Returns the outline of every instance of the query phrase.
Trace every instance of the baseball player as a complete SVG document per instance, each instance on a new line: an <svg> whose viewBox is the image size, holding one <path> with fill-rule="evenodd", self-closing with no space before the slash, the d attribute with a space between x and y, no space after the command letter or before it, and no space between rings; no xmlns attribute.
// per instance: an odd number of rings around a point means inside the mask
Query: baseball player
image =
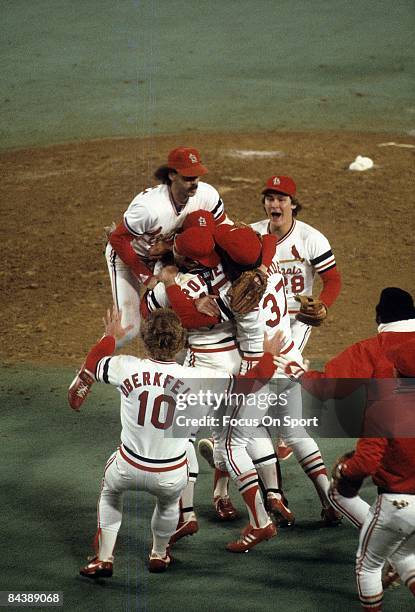
<svg viewBox="0 0 415 612"><path fill-rule="evenodd" d="M112 357L118 339L122 339L127 331L121 324L121 313L114 307L112 314L108 311L105 321L105 335L90 351L83 366L68 390L68 399L72 409L79 410L85 400L94 380L115 385L120 392L122 429L120 446L111 456L106 464L98 507L97 555L79 572L89 578L111 577L113 572L114 549L122 518L122 498L125 490L143 490L155 495L157 500L151 524L153 543L149 559L149 570L156 573L166 570L170 563L168 544L177 524L179 513L179 498L187 482L187 469L186 448L189 431L185 428L181 435L171 433L175 423L177 395L186 389L196 394L207 386L206 379L217 379L213 391L224 394L228 392L249 393L258 387L257 379L266 380L274 373L273 357L279 348L278 339L264 339L265 356L254 373L236 378L223 371L189 368L173 362L173 357L184 345L185 333L176 314L172 310L164 309L152 313L142 327L141 335L150 357L145 359L124 355ZM201 405L197 408L201 416L208 408ZM238 388L242 377L244 385Z"/></svg>
<svg viewBox="0 0 415 612"><path fill-rule="evenodd" d="M285 340L280 357L290 362L296 360L302 365L301 354L291 335L291 331L288 301L285 291L285 283L279 267L278 249L270 266L264 268L268 276L267 286L259 306L258 312L263 327L269 334L279 330L283 333ZM319 449L316 443L303 428L297 429L281 426L280 433L289 441L302 468L313 483L322 505L321 515L324 525L330 526L340 523L341 517L332 507L327 496L329 485L328 475ZM277 394L289 390L289 402L284 406L278 405L276 415L283 421L285 416L298 419L302 417L302 405L301 390L298 384L287 385L285 374L277 372L273 381L269 385L270 391ZM246 372L262 355L261 333L255 335L248 331L242 320L237 326L237 337L242 356L241 372ZM268 491L267 500L268 507L277 515L282 525L294 523L294 516L288 508L286 499L278 486L275 490ZM237 239L237 231L227 230L224 225L216 231L221 237L221 245L236 262L240 261L243 245ZM238 445L243 438L235 427L233 433ZM227 451L229 457L233 440L229 435Z"/></svg>
<svg viewBox="0 0 415 612"><path fill-rule="evenodd" d="M385 584L382 580L382 570L387 559L396 572L393 576L386 576L386 584L399 576L415 597L415 445L413 411L415 392L412 380L415 376L415 338L408 342L396 345L386 353L389 360L393 365L398 384L384 397L375 403L369 413L373 423L367 422L366 432L374 426L386 437L359 438L356 450L339 459L335 467L331 489L336 504L344 506L349 518L357 527L361 527L356 562L356 574L358 591L362 609L378 612L382 609L383 590ZM366 476L371 476L378 490L377 498L371 507L356 494ZM398 428L407 438L395 437L388 429L390 425L392 430ZM401 421L405 404L408 419L405 423ZM380 413L387 417L379 423Z"/></svg>
<svg viewBox="0 0 415 612"><path fill-rule="evenodd" d="M217 191L210 185L198 179L209 171L201 162L200 154L195 148L179 147L169 152L167 165L157 169L154 176L160 183L155 187L147 188L133 199L123 216L123 220L110 235L106 251L106 257L111 283L114 303L123 313L123 325L130 330L119 343L119 347L137 335L140 322L139 308L140 304L140 286L151 288L157 283L157 277L154 273L155 262L167 250L171 248L171 238L182 225L184 219L189 212L202 209L212 212L215 222L219 224L226 220L223 203Z"/></svg>
<svg viewBox="0 0 415 612"><path fill-rule="evenodd" d="M227 549L233 552L245 552L263 540L273 536L268 533L272 528L260 496L256 494L259 474L265 489L268 509L281 518L293 522L294 517L284 503L272 443L265 429L259 437L258 432L244 431L238 438L238 445L233 444L234 437L231 446L225 451L225 444L227 428L215 432L215 459L216 473L221 472L225 479L225 465L229 469L245 501L250 519L249 528L238 541L228 544ZM236 348L234 335L232 337L233 346L227 346L224 339L214 336L221 328L221 324L217 324L209 331L193 330L189 344L188 363L209 365L213 367L227 367L228 371L238 371L240 366L240 354ZM236 316L232 313L229 300L230 283L223 275L223 271L217 267L212 272L217 282L212 289L218 288L218 303L225 321L230 317L243 330L245 345L255 344L257 356L256 361L260 358L259 351L262 355L263 322L258 309L243 316ZM261 255L261 243L250 228L221 227L215 234L216 243L222 251L227 252L239 266L248 266L251 262L260 263ZM203 232L208 240L207 251L214 247L210 233L204 231L200 232L197 240L195 230L188 230L176 237L174 250L191 259L197 259L208 265L209 261L202 259L200 248L203 242ZM166 277L167 291L179 312L182 308L178 298L183 291L190 297L194 298L199 294L195 292L200 281L195 277L193 269L193 275L183 284L181 276L174 273L172 277ZM162 289L158 285L148 297L149 306L155 303L164 305ZM180 534L187 535L189 527L184 523L180 530ZM286 339L284 349L292 349L293 343ZM289 318L287 314L286 325L286 335L290 334ZM214 495L219 492L217 479ZM226 455L232 457L230 464ZM229 326L227 333L233 333ZM239 252L243 246L243 255ZM191 522L195 517L188 517Z"/></svg>
<svg viewBox="0 0 415 612"><path fill-rule="evenodd" d="M279 265L284 277L292 339L302 354L308 339L313 325L320 325L326 316L328 308L332 305L340 292L341 280L330 244L323 234L308 224L297 220L297 215L302 207L296 196L296 184L291 177L274 175L268 179L262 191L262 203L268 218L250 225L261 235L274 235L278 238L277 249ZM336 524L340 518L333 515L331 507L324 510L328 485L324 464L320 464L323 471L321 486L316 487L323 504L323 521L329 525ZM316 272L320 275L323 284L323 288L318 298L309 302L310 306L308 313L301 313L297 296L311 296ZM281 437L277 445L277 454L280 460L288 459L294 449ZM307 471L308 459L297 449L295 456L306 473L311 477L315 470ZM321 463L321 456L317 446L310 454L311 458ZM317 480L313 480L313 484L317 486Z"/></svg>
<svg viewBox="0 0 415 612"><path fill-rule="evenodd" d="M253 229L262 235L273 234L278 238L277 250L280 267L285 280L286 292L291 323L292 338L298 349L302 352L308 340L312 326L303 322L297 318L300 308L296 297L300 295L311 296L316 273L320 275L323 285L315 311L318 317L322 312L327 313L328 308L334 303L341 289L341 279L331 247L326 237L316 229L296 218L302 206L295 197L296 185L292 178L287 176L272 176L267 181L262 193L262 203L267 215L266 219L252 224Z"/></svg>

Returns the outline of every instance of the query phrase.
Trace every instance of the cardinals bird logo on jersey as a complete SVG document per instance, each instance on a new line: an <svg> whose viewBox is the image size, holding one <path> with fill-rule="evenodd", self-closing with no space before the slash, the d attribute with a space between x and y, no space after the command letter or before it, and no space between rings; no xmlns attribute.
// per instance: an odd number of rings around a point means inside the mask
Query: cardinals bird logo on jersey
<svg viewBox="0 0 415 612"><path fill-rule="evenodd" d="M294 244L291 249L291 252L294 258L299 261L302 262L304 261L304 258L301 257L295 245L296 244Z"/></svg>

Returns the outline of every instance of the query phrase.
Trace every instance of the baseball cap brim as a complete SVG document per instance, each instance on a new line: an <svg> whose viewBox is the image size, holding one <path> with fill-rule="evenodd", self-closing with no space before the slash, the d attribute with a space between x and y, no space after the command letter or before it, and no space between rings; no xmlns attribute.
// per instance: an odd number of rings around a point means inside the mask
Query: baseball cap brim
<svg viewBox="0 0 415 612"><path fill-rule="evenodd" d="M174 167L174 170L180 174L185 177L189 176L193 177L196 176L200 176L204 175L208 173L208 169L201 164L191 164L193 165L182 167Z"/></svg>
<svg viewBox="0 0 415 612"><path fill-rule="evenodd" d="M289 192L285 190L273 187L265 187L262 191L263 196L265 193L270 192L280 193L284 195L292 196L292 193Z"/></svg>

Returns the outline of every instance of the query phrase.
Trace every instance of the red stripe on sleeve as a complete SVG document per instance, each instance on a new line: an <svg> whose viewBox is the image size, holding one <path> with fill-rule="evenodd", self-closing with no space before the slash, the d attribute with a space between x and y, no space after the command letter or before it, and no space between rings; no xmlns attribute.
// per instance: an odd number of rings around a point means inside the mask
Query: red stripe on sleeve
<svg viewBox="0 0 415 612"><path fill-rule="evenodd" d="M342 283L341 276L336 267L335 267L327 271L320 273L320 277L323 283L323 288L319 296L319 298L328 308L334 303L340 292Z"/></svg>
<svg viewBox="0 0 415 612"><path fill-rule="evenodd" d="M140 278L140 276L150 277L153 275L150 269L142 262L137 254L131 246L131 242L135 237L128 231L123 222L122 221L111 234L109 240L111 245L117 254L126 265L129 266L135 275Z"/></svg>
<svg viewBox="0 0 415 612"><path fill-rule="evenodd" d="M172 285L165 288L171 305L179 317L183 326L188 329L209 326L217 324L220 320L219 317L208 316L198 311L193 300L187 296L178 285Z"/></svg>
<svg viewBox="0 0 415 612"><path fill-rule="evenodd" d="M103 358L107 356L112 355L115 350L116 342L114 337L106 335L101 338L101 340L92 347L89 352L86 359L85 364L86 369L93 373L95 372L97 363Z"/></svg>

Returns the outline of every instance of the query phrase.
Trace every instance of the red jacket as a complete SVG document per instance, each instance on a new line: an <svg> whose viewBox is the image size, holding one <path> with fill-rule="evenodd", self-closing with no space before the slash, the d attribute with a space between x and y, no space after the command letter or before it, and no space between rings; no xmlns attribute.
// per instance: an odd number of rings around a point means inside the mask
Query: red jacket
<svg viewBox="0 0 415 612"><path fill-rule="evenodd" d="M374 483L384 492L390 492L415 494L415 438L362 438L358 440L355 455L343 463L342 472L345 476L355 479L362 478L371 475Z"/></svg>
<svg viewBox="0 0 415 612"><path fill-rule="evenodd" d="M379 325L377 335L351 345L338 355L326 363L324 371L310 370L301 377L302 386L313 395L322 400L333 398L341 398L349 395L365 381L357 379L355 387L352 379L393 378L393 366L386 356L387 351L399 344L415 339L415 319L408 319L391 323ZM379 395L375 387L369 386L369 399L378 399ZM340 379L347 379L343 383Z"/></svg>
<svg viewBox="0 0 415 612"><path fill-rule="evenodd" d="M378 332L376 336L358 342L347 348L341 353L326 363L324 373L312 370L303 375L303 379L314 378L389 378L393 376L393 366L386 356L386 352L398 344L415 339L415 318L391 323L379 325Z"/></svg>

